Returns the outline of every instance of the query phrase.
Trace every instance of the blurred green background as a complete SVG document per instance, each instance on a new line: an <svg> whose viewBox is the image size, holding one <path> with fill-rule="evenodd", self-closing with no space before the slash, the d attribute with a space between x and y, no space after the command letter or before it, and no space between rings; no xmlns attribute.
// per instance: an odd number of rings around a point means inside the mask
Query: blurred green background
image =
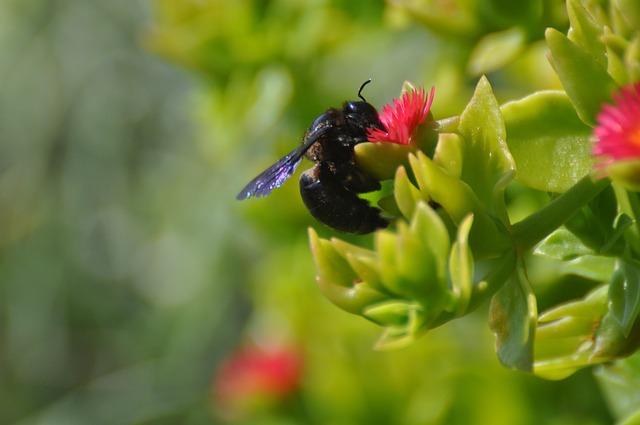
<svg viewBox="0 0 640 425"><path fill-rule="evenodd" d="M265 199L236 202L234 196L255 175L295 147L310 122L326 108L356 97L357 89L366 78L374 79L363 95L379 108L397 95L404 80L436 88L435 118L459 114L468 100L481 66L468 67L480 34L510 27L508 17L460 34L429 32L418 23L420 15L381 2L264 0L3 0L0 4L0 233L0 424L206 424L228 422L255 424L607 424L612 420L590 371L583 371L562 382L549 382L502 369L496 360L484 310L427 334L416 346L397 352L373 352L378 328L331 306L316 289L306 230L311 225L325 237L332 234L310 218L299 199L297 177ZM220 364L240 347L292 347L303 358L303 369L294 389L285 395L231 394L223 403L214 390ZM557 88L540 43L546 18L561 28L567 21L560 11L530 25L525 45L490 77L500 101L510 100L536 89ZM549 1L555 11L563 3Z"/></svg>

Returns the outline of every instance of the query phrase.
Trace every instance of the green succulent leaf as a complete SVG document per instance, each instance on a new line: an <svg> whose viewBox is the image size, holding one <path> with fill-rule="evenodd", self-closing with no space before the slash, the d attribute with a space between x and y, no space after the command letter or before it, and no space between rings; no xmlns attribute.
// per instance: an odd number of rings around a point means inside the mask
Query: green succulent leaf
<svg viewBox="0 0 640 425"><path fill-rule="evenodd" d="M571 27L568 33L568 39L585 49L598 63L603 68L607 68L607 59L606 50L604 44L601 40L603 34L604 26L595 20L582 4L580 0L567 0L567 8Z"/></svg>
<svg viewBox="0 0 640 425"><path fill-rule="evenodd" d="M534 373L547 379L563 379L574 373L580 369L599 362L592 358L594 346L594 330L607 312L607 285L601 285L592 291L582 299L560 305L547 311L540 315L539 320L540 324L536 332Z"/></svg>
<svg viewBox="0 0 640 425"><path fill-rule="evenodd" d="M470 186L485 210L501 219L504 224L508 221L503 194L505 185L512 179L515 172L515 164L506 144L506 132L502 114L489 82L486 77L482 77L477 84L474 95L460 117L458 131L465 141L465 146L461 179Z"/></svg>
<svg viewBox="0 0 640 425"><path fill-rule="evenodd" d="M449 260L449 272L451 283L451 288L457 305L456 314L461 315L467 312L473 289L474 266L473 255L468 243L468 238L473 221L473 216L469 215L459 226L456 242L453 243Z"/></svg>
<svg viewBox="0 0 640 425"><path fill-rule="evenodd" d="M433 291L434 287L440 286L436 277L436 267L435 260L429 251L425 250L419 238L409 232L405 223L400 222L396 233L381 231L376 234L376 246L380 256L380 267L382 280L389 291L398 296L412 300L418 300L426 302L435 300L437 293Z"/></svg>
<svg viewBox="0 0 640 425"><path fill-rule="evenodd" d="M623 242L625 233L635 222L631 217L624 213L620 213L615 219L613 228L611 234L607 235L607 240L605 244L604 243L601 249L601 252L606 253L612 251L616 245Z"/></svg>
<svg viewBox="0 0 640 425"><path fill-rule="evenodd" d="M359 278L351 268L347 260L338 252L330 241L320 239L315 231L310 228L309 233L310 244L317 271L317 283L324 296L337 306L350 313L361 314L368 306L387 299L387 295L377 291Z"/></svg>
<svg viewBox="0 0 640 425"><path fill-rule="evenodd" d="M364 317L383 326L400 327L405 328L412 317L415 317L415 312L421 310L418 304L401 300L390 300L373 305L366 308L363 314Z"/></svg>
<svg viewBox="0 0 640 425"><path fill-rule="evenodd" d="M420 192L410 181L405 167L402 166L397 169L394 181L394 194L398 208L399 208L403 216L408 219L413 216L417 204L420 200L424 199Z"/></svg>
<svg viewBox="0 0 640 425"><path fill-rule="evenodd" d="M381 231L376 234L376 247L379 257L381 279L388 291L401 297L419 302L427 308L429 315L434 317L439 314L445 303L449 303L450 296L447 287L446 262L450 247L447 231L439 216L429 207L421 202L417 206L410 225L400 221L395 232Z"/></svg>
<svg viewBox="0 0 640 425"><path fill-rule="evenodd" d="M589 176L585 176L576 184L539 210L513 225L511 229L511 235L521 251L525 251L534 247L548 235L568 221L588 203L611 184L607 179L600 179L595 181Z"/></svg>
<svg viewBox="0 0 640 425"><path fill-rule="evenodd" d="M623 330L618 321L610 314L605 314L596 330L594 340L593 356L594 360L605 361L611 361L620 355L629 343L629 341L624 335Z"/></svg>
<svg viewBox="0 0 640 425"><path fill-rule="evenodd" d="M618 85L621 86L625 85L628 82L629 76L622 58L619 55L617 51L610 46L606 44L606 52L608 61L607 64L607 71Z"/></svg>
<svg viewBox="0 0 640 425"><path fill-rule="evenodd" d="M447 171L453 176L460 178L462 174L464 140L460 135L453 133L440 133L439 139L433 159L434 163L435 163Z"/></svg>
<svg viewBox="0 0 640 425"><path fill-rule="evenodd" d="M624 336L628 337L633 326L640 311L640 262L629 259L619 259L616 265L616 268L611 278L609 286L609 310L613 318L617 321L621 328Z"/></svg>
<svg viewBox="0 0 640 425"><path fill-rule="evenodd" d="M417 303L406 301L391 301L372 306L366 309L363 315L373 321L382 324L385 328L381 336L376 343L374 348L378 350L389 350L403 348L415 342L425 331L425 317L423 308Z"/></svg>
<svg viewBox="0 0 640 425"><path fill-rule="evenodd" d="M564 192L590 172L594 163L591 154L591 129L580 120L569 98L563 91L546 91L536 93L517 101L506 103L501 109L505 122L509 148L517 168L516 179L527 186L541 191Z"/></svg>
<svg viewBox="0 0 640 425"><path fill-rule="evenodd" d="M441 278L445 277L446 260L450 247L450 238L446 227L439 215L428 205L424 202L419 202L416 207L410 226L411 233L419 236L427 248L434 256L438 262L438 268Z"/></svg>
<svg viewBox="0 0 640 425"><path fill-rule="evenodd" d="M409 0L395 0L394 6L401 7L405 9L410 15L428 29L436 33L447 37L462 38L474 37L479 31L479 23L472 10L466 2L441 3L425 2L417 2Z"/></svg>
<svg viewBox="0 0 640 425"><path fill-rule="evenodd" d="M360 143L355 146L355 156L357 161L357 165L370 176L379 181L387 180L393 178L397 169L400 165L408 166L408 154L416 151L418 148L412 145L402 145L395 143Z"/></svg>
<svg viewBox="0 0 640 425"><path fill-rule="evenodd" d="M444 169L436 165L434 161L421 152L417 152L416 155L410 155L409 160L411 165L411 169L416 179L420 191L425 198L429 198L440 205L447 212L454 222L459 223L470 212L478 208L479 203L471 188L459 179L449 173Z"/></svg>
<svg viewBox="0 0 640 425"><path fill-rule="evenodd" d="M474 213L474 225L471 232L470 239L471 247L477 258L498 256L511 246L511 241L508 235L502 231L499 224L483 209L476 195L467 184L449 173L424 154L418 150L417 155L409 155L412 170L423 196L428 196L442 208L458 226L470 213Z"/></svg>
<svg viewBox="0 0 640 425"><path fill-rule="evenodd" d="M611 225L617 221L618 209L614 191L608 187L584 207L565 222L565 226L587 246L596 252L603 253L607 253L616 247L615 237L610 234Z"/></svg>
<svg viewBox="0 0 640 425"><path fill-rule="evenodd" d="M608 285L601 285L592 290L582 299L559 305L541 314L538 321L542 323L556 321L568 317L584 318L590 320L592 323L600 319L607 311L607 299Z"/></svg>
<svg viewBox="0 0 640 425"><path fill-rule="evenodd" d="M618 203L618 207L622 214L628 215L630 218L634 219L634 224L628 227L624 233L624 237L627 247L635 254L636 258L640 256L640 225L638 222L638 218L640 218L640 197L637 193L633 193L626 190L621 185L616 183L612 185Z"/></svg>
<svg viewBox="0 0 640 425"><path fill-rule="evenodd" d="M476 76L488 73L496 70L511 62L521 54L525 49L527 45L527 39L524 30L517 27L505 30L488 34L482 37L475 46L473 50L467 67L470 75Z"/></svg>
<svg viewBox="0 0 640 425"><path fill-rule="evenodd" d="M580 239L571 232L565 228L560 228L555 231L544 240L535 249L534 254L543 257L563 261L573 259L583 255L594 254L596 253L584 245Z"/></svg>
<svg viewBox="0 0 640 425"><path fill-rule="evenodd" d="M530 284L522 268L520 268L502 287L494 296L491 301L489 324L496 337L496 348L499 359L505 367L531 373L533 365L533 347L537 318L536 299Z"/></svg>
<svg viewBox="0 0 640 425"><path fill-rule="evenodd" d="M477 13L489 22L509 23L516 22L524 24L535 24L535 18L541 15L543 6L541 2L534 0L511 1L509 0L486 0L482 2L469 2L477 8Z"/></svg>
<svg viewBox="0 0 640 425"><path fill-rule="evenodd" d="M618 10L624 11L623 17L631 29L635 31L640 31L640 4L635 0L614 0L613 3L616 4Z"/></svg>
<svg viewBox="0 0 640 425"><path fill-rule="evenodd" d="M615 259L611 257L599 255L583 255L572 260L564 262L558 270L558 275L573 275L600 282L607 281L613 272L615 265Z"/></svg>
<svg viewBox="0 0 640 425"><path fill-rule="evenodd" d="M376 252L357 246L350 244L339 239L331 239L330 243L338 254L344 258L348 263L351 269L358 277L362 282L364 282L373 289L381 293L387 293L386 289L381 282L378 267L378 256Z"/></svg>
<svg viewBox="0 0 640 425"><path fill-rule="evenodd" d="M603 388L603 392L611 407L612 412L617 419L625 418L616 422L619 425L631 425L640 423L640 352L628 358L597 368L594 373L599 385Z"/></svg>
<svg viewBox="0 0 640 425"><path fill-rule="evenodd" d="M584 351L580 351L563 357L559 356L540 360L535 362L533 370L535 375L549 380L561 380L567 378L581 369L594 364L590 359L591 353L586 350Z"/></svg>
<svg viewBox="0 0 640 425"><path fill-rule="evenodd" d="M611 102L611 94L616 88L616 84L607 71L590 52L573 42L567 36L552 28L548 28L545 34L551 57L551 62L566 92L574 106L580 119L589 126L595 126L595 117L603 103Z"/></svg>

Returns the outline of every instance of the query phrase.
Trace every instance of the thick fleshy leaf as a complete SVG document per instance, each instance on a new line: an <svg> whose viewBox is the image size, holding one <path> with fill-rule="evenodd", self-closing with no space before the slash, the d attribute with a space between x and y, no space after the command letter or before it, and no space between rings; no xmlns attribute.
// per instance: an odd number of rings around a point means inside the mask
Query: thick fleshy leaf
<svg viewBox="0 0 640 425"><path fill-rule="evenodd" d="M390 300L373 305L369 307L363 312L363 316L372 321L382 326L402 327L406 327L409 322L412 321L412 317L415 317L415 312L420 309L418 304L401 300Z"/></svg>
<svg viewBox="0 0 640 425"><path fill-rule="evenodd" d="M541 191L564 192L590 172L594 162L591 155L591 129L580 120L570 100L564 92L554 91L547 91L534 94L517 101L507 103L501 108L504 118L508 137L507 141L517 168L516 179L527 186Z"/></svg>
<svg viewBox="0 0 640 425"><path fill-rule="evenodd" d="M507 22L511 23L516 22L524 26L528 26L537 24L537 20L543 11L543 7L541 2L536 0L521 0L517 1L505 0L485 0L481 2L471 1L467 2L474 6L477 13L489 22L498 22L502 23Z"/></svg>
<svg viewBox="0 0 640 425"><path fill-rule="evenodd" d="M393 178L397 169L401 165L408 166L408 154L417 150L417 146L406 145L402 145L394 143L361 143L355 146L355 156L357 161L357 165L370 176L379 181L387 180Z"/></svg>
<svg viewBox="0 0 640 425"><path fill-rule="evenodd" d="M551 63L559 77L562 84L582 121L591 126L595 126L595 118L603 103L611 103L611 93L615 91L617 85L607 72L606 68L600 65L590 52L570 40L564 34L550 27L545 33L551 56Z"/></svg>
<svg viewBox="0 0 640 425"><path fill-rule="evenodd" d="M427 196L437 203L450 215L454 222L459 223L470 212L478 208L479 204L477 198L468 185L463 182L435 164L434 161L421 152L417 152L416 155L410 155L409 160L411 165L411 169L416 179L419 188L423 196Z"/></svg>
<svg viewBox="0 0 640 425"><path fill-rule="evenodd" d="M386 326L381 336L373 347L378 350L388 350L404 348L417 340L426 330L426 320L422 308L419 304L405 301L392 301L369 308L365 313L365 317L381 319L394 319L398 322L394 325Z"/></svg>
<svg viewBox="0 0 640 425"><path fill-rule="evenodd" d="M593 363L590 359L591 353L585 350L585 351L574 353L564 357L554 357L537 361L534 363L533 371L535 375L548 380L561 380L566 378L586 367L593 365Z"/></svg>
<svg viewBox="0 0 640 425"><path fill-rule="evenodd" d="M537 318L536 298L522 267L510 278L494 296L491 301L489 324L496 337L496 348L499 359L505 367L531 373L533 365L533 347Z"/></svg>
<svg viewBox="0 0 640 425"><path fill-rule="evenodd" d="M638 31L632 39L627 49L626 49L624 57L626 66L629 74L629 82L635 82L640 81L640 31Z"/></svg>
<svg viewBox="0 0 640 425"><path fill-rule="evenodd" d="M612 185L618 204L618 208L621 213L637 219L640 217L640 198L637 193L632 193L626 190L620 185ZM636 259L640 257L640 224L634 221L634 225L627 228L624 234L624 238L626 243L626 247L630 249L634 254Z"/></svg>
<svg viewBox="0 0 640 425"><path fill-rule="evenodd" d="M420 199L424 199L420 192L409 180L405 167L402 166L397 169L394 181L394 194L398 208L399 208L403 216L407 219L412 218L416 205Z"/></svg>
<svg viewBox="0 0 640 425"><path fill-rule="evenodd" d="M498 291L511 277L515 271L517 266L517 255L515 249L508 249L502 256L491 261L492 264L487 273L481 278L474 282L473 292L470 307L471 311L486 301Z"/></svg>
<svg viewBox="0 0 640 425"><path fill-rule="evenodd" d="M562 261L572 259L583 255L594 254L596 253L585 246L579 238L565 228L560 228L555 231L544 240L535 249L534 254L543 257Z"/></svg>
<svg viewBox="0 0 640 425"><path fill-rule="evenodd" d="M425 245L437 261L440 274L439 277L444 278L445 276L446 261L450 247L450 238L446 227L439 215L429 206L424 202L419 202L416 207L410 226L411 233L419 236Z"/></svg>
<svg viewBox="0 0 640 425"><path fill-rule="evenodd" d="M583 255L572 260L564 262L558 270L558 275L573 275L596 281L607 281L613 272L615 265L615 260L613 257L598 255Z"/></svg>
<svg viewBox="0 0 640 425"><path fill-rule="evenodd" d="M618 85L621 86L625 85L628 81L628 74L624 63L621 57L616 50L614 50L610 45L606 45L606 53L608 61L607 64L607 71Z"/></svg>
<svg viewBox="0 0 640 425"><path fill-rule="evenodd" d="M512 238L522 251L531 249L551 233L568 221L588 203L611 184L607 179L600 179L595 181L589 176L585 176L576 184L539 210L513 225L511 231Z"/></svg>
<svg viewBox="0 0 640 425"><path fill-rule="evenodd" d="M541 314L539 318L540 324L536 332L534 356L535 354L534 373L546 379L564 379L582 368L598 362L592 359L594 331L598 324L607 313L607 285L601 285L579 300L557 306Z"/></svg>
<svg viewBox="0 0 640 425"><path fill-rule="evenodd" d="M615 252L616 245L623 245L625 232L636 222L625 213L621 213L615 218L614 223L613 230L611 234L607 235L607 241L601 248L601 253L608 253L611 251Z"/></svg>
<svg viewBox="0 0 640 425"><path fill-rule="evenodd" d="M473 289L474 268L473 255L468 243L468 237L473 221L473 216L469 215L466 219L463 220L458 229L457 239L453 244L449 260L449 272L451 284L451 289L456 302L456 314L461 316L466 313L468 308Z"/></svg>
<svg viewBox="0 0 640 425"><path fill-rule="evenodd" d="M617 362L597 368L593 373L596 378L612 411L614 417L618 419L617 425L631 425L640 423L640 353L626 359L617 361Z"/></svg>
<svg viewBox="0 0 640 425"><path fill-rule="evenodd" d="M627 160L621 160L611 164L607 168L607 173L610 178L617 183L621 184L626 189L635 192L640 192L640 162L635 158Z"/></svg>
<svg viewBox="0 0 640 425"><path fill-rule="evenodd" d="M495 71L514 60L525 50L527 41L526 36L523 29L515 27L506 30L488 34L482 37L475 46L471 54L467 68L469 72L472 76L477 76Z"/></svg>
<svg viewBox="0 0 640 425"><path fill-rule="evenodd" d="M348 243L334 237L330 242L337 253L345 259L354 273L355 272L359 279L375 290L381 293L387 292L380 280L378 266L378 257L376 252L354 245Z"/></svg>
<svg viewBox="0 0 640 425"><path fill-rule="evenodd" d="M612 316L618 323L622 329L622 333L627 338L640 310L640 263L630 259L619 259L614 273L611 278L609 286L609 310Z"/></svg>
<svg viewBox="0 0 640 425"><path fill-rule="evenodd" d="M434 163L445 169L447 171L452 175L459 178L462 174L463 159L464 140L460 135L453 133L440 133L439 139L433 159Z"/></svg>
<svg viewBox="0 0 640 425"><path fill-rule="evenodd" d="M438 34L448 37L458 37L467 38L475 36L479 31L480 24L475 17L467 2L450 2L446 3L430 2L417 2L410 0L396 0L393 7L400 7L406 10L409 15L428 29Z"/></svg>
<svg viewBox="0 0 640 425"><path fill-rule="evenodd" d="M554 345L556 341L562 338L572 339L577 338L578 344L584 342L593 331L594 323L597 318L589 317L566 316L556 320L539 325L536 331L536 337L538 340L553 339ZM536 348L536 356L539 353L547 356L552 354L548 351L552 350L557 353L561 353L566 347L554 347L542 347L547 349L547 353L543 353ZM574 344L573 348L577 347Z"/></svg>
<svg viewBox="0 0 640 425"><path fill-rule="evenodd" d="M620 356L631 342L629 338L625 337L623 330L617 320L613 318L611 314L605 314L594 334L594 338L593 359L599 361L610 361Z"/></svg>
<svg viewBox="0 0 640 425"><path fill-rule="evenodd" d="M567 8L571 27L568 34L568 38L591 54L601 67L607 68L607 59L606 50L604 44L601 40L603 34L604 26L595 20L588 12L582 4L580 0L567 0Z"/></svg>
<svg viewBox="0 0 640 425"><path fill-rule="evenodd" d="M618 10L623 11L623 17L631 29L636 31L640 31L640 3L636 0L614 0L614 2L617 6Z"/></svg>
<svg viewBox="0 0 640 425"><path fill-rule="evenodd" d="M464 182L450 174L421 152L417 152L417 155L409 155L411 167L422 194L428 193L431 199L438 204L458 226L466 218L469 213L474 213L474 223L470 237L470 243L476 259L499 256L511 247L511 240L509 235L502 231L497 222L482 207L478 199L469 186Z"/></svg>
<svg viewBox="0 0 640 425"><path fill-rule="evenodd" d="M319 238L316 232L310 227L309 233L310 244L318 275L316 279L319 287L324 296L337 306L350 313L361 315L365 308L388 298L388 296L375 290L365 283L360 281L358 277L351 269L348 262L336 251L331 242Z"/></svg>
<svg viewBox="0 0 640 425"><path fill-rule="evenodd" d="M579 300L559 305L551 309L546 311L540 315L539 320L540 323L556 321L566 317L571 317L586 318L593 322L599 320L607 311L607 298L608 286L603 284L592 291L583 298Z"/></svg>
<svg viewBox="0 0 640 425"><path fill-rule="evenodd" d="M415 232L404 223L399 222L395 233L385 231L376 233L376 247L380 257L380 267L382 280L385 286L390 292L403 298L418 302L425 307L427 315L435 317L440 313L443 304L447 302L450 297L446 282L446 254L440 258L435 257L428 240L424 240L420 232Z"/></svg>
<svg viewBox="0 0 640 425"><path fill-rule="evenodd" d="M485 210L496 216L506 224L508 220L503 195L504 187L513 177L515 169L515 164L506 144L506 132L502 115L497 101L494 95L490 84L486 77L482 77L478 83L474 94L461 116L458 131L465 141L465 146L461 179L471 187Z"/></svg>

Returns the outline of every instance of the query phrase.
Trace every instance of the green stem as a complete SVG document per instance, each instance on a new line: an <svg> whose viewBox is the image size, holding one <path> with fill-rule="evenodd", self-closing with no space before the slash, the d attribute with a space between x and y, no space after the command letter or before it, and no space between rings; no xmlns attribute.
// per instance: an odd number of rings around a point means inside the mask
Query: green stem
<svg viewBox="0 0 640 425"><path fill-rule="evenodd" d="M629 192L619 185L614 182L612 185L620 208L620 212L624 213L631 217L635 222L632 227L625 235L625 236L630 247L636 255L640 255L640 201L637 193Z"/></svg>
<svg viewBox="0 0 640 425"><path fill-rule="evenodd" d="M611 182L607 179L600 179L595 181L588 175L582 179L567 191L556 198L543 208L519 222L514 224L512 228L512 236L516 245L521 252L525 252L533 247L552 232L563 224L581 209L586 204L607 187Z"/></svg>

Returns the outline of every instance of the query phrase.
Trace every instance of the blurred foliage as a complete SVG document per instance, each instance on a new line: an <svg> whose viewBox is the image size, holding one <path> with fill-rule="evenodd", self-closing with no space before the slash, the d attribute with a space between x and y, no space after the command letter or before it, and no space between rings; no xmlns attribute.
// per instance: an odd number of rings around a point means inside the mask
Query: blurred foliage
<svg viewBox="0 0 640 425"><path fill-rule="evenodd" d="M235 419L248 424L484 424L489 417L494 424L605 424L613 421L593 377L584 370L559 383L503 370L492 352L493 338L485 323L486 309L436 330L404 351L372 352L376 330L327 304L315 284L306 228L312 225L323 238L333 234L315 223L301 204L295 182L290 182L267 198L237 205L232 198L247 180L293 148L310 122L327 107L355 97L361 82L372 77L364 96L377 107L396 96L404 80L437 87L434 116L443 117L460 112L471 98L477 75L487 72L500 103L536 90L561 88L544 56L544 30L548 25L565 31L569 23L563 1L403 1L381 2L262 0L3 0L0 7L0 215L5 223L0 239L0 424L209 424ZM295 347L303 354L304 370L298 389L288 396L231 416L218 410L211 390L221 360L246 344L269 346L275 343ZM514 186L507 188L508 213L513 217L547 202L544 194ZM539 268L539 305L554 305L559 299L554 267ZM581 280L566 273L571 294L585 295L590 288ZM603 385L622 387L613 370L598 376ZM632 412L608 400L617 418ZM456 19L434 20L448 6ZM372 237L357 242L372 245Z"/></svg>
<svg viewBox="0 0 640 425"><path fill-rule="evenodd" d="M139 48L138 40L149 11L141 4L127 1L17 0L0 4L0 151L0 215L3 219L0 265L0 423L173 423L190 420L207 422L206 393L216 360L234 343L248 307L236 284L247 279L247 270L233 265L248 261L247 240L240 251L239 220L217 207L227 179L224 168L215 175L199 156L194 140L189 78Z"/></svg>

